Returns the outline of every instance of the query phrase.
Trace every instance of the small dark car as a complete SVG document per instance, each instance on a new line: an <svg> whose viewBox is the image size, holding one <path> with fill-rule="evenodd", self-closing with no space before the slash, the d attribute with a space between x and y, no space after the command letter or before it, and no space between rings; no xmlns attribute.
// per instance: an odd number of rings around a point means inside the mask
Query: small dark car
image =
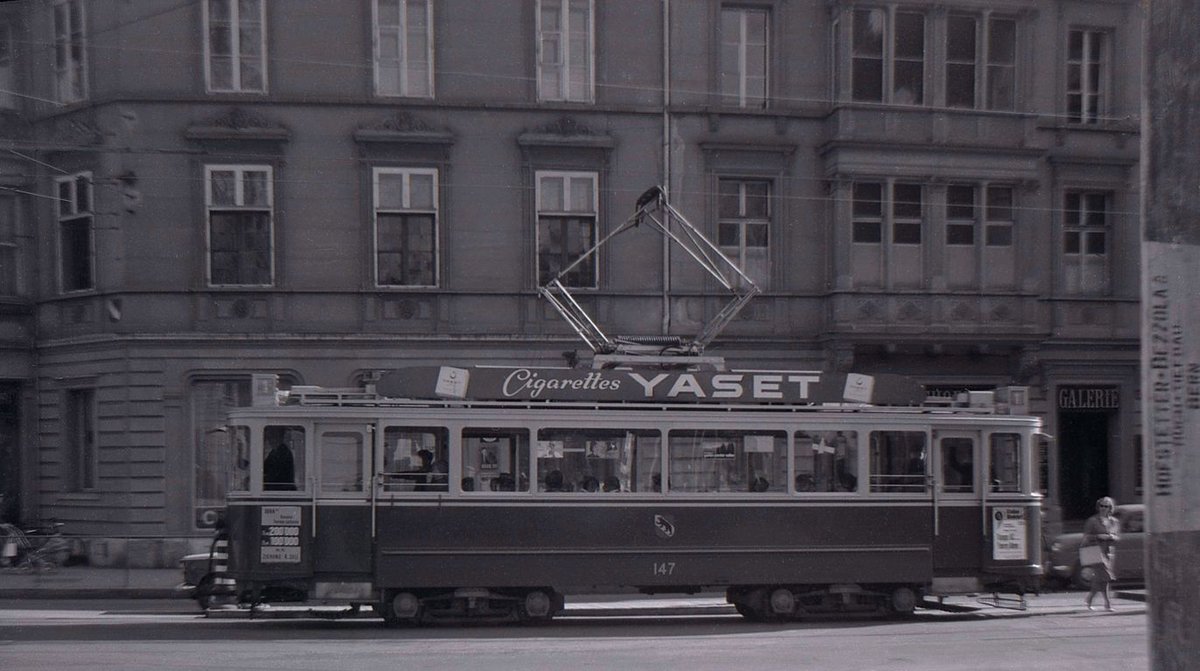
<svg viewBox="0 0 1200 671"><path fill-rule="evenodd" d="M1116 551L1116 560L1114 566L1117 581L1142 583L1144 579L1144 504L1126 504L1117 506L1114 515L1120 523L1121 535ZM1079 550L1083 537L1083 533L1070 533L1057 536L1049 546L1047 574L1053 580L1078 587L1087 587L1091 577L1091 569L1079 565Z"/></svg>

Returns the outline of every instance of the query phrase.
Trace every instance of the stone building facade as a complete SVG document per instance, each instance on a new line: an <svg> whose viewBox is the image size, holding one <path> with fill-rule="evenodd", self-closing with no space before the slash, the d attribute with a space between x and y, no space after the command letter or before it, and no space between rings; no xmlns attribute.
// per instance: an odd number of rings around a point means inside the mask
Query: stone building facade
<svg viewBox="0 0 1200 671"><path fill-rule="evenodd" d="M287 384L356 385L382 370L413 363L561 364L582 345L536 290L544 280L632 213L637 196L655 184L765 289L708 349L735 367L814 368L911 374L937 394L1025 383L1054 440L1040 464L1051 520L1080 518L1100 493L1131 501L1140 497L1138 172L1142 15L1135 0L684 0L202 0L32 0L0 4L0 480L8 517L57 518L82 538L203 539L222 494L214 430L226 408L249 402L251 373L275 373ZM568 278L588 308L611 334L692 335L725 303L721 287L651 233L624 234ZM136 561L166 561L179 546L150 542ZM122 552L97 543L96 561Z"/></svg>

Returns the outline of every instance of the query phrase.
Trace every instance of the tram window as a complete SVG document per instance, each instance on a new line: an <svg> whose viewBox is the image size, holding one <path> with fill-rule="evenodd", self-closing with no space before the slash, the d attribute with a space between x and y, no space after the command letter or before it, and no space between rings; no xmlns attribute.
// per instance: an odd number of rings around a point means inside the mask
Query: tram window
<svg viewBox="0 0 1200 671"><path fill-rule="evenodd" d="M362 492L364 483L363 474L363 434L359 432L345 431L325 431L319 433L320 492L324 493L345 492Z"/></svg>
<svg viewBox="0 0 1200 671"><path fill-rule="evenodd" d="M250 490L251 477L250 470L250 431L248 426L230 426L228 433L232 449L230 454L229 475L226 492L246 492Z"/></svg>
<svg viewBox="0 0 1200 671"><path fill-rule="evenodd" d="M991 492L1020 492L1020 438L1019 434L997 433L990 436L991 452Z"/></svg>
<svg viewBox="0 0 1200 671"><path fill-rule="evenodd" d="M306 486L306 470L305 457L306 433L303 426L264 426L263 433L263 448L264 452L262 484L263 491L289 491L304 490Z"/></svg>
<svg viewBox="0 0 1200 671"><path fill-rule="evenodd" d="M602 428L572 429L553 428L539 430L536 448L538 492L655 492L653 476L661 472L661 433L655 430L633 430Z"/></svg>
<svg viewBox="0 0 1200 671"><path fill-rule="evenodd" d="M385 491L426 491L443 492L448 491L449 433L445 427L407 427L389 426L384 429L383 466L383 481Z"/></svg>
<svg viewBox="0 0 1200 671"><path fill-rule="evenodd" d="M943 489L946 493L971 493L975 492L974 481L975 472L973 454L974 442L971 438L959 437L948 437L941 440L942 477Z"/></svg>
<svg viewBox="0 0 1200 671"><path fill-rule="evenodd" d="M669 451L670 467L667 486L669 491L694 492L787 492L786 433L781 431L725 431L679 430L669 432Z"/></svg>
<svg viewBox="0 0 1200 671"><path fill-rule="evenodd" d="M795 492L853 492L857 490L857 431L818 431L814 432L796 432L794 442Z"/></svg>
<svg viewBox="0 0 1200 671"><path fill-rule="evenodd" d="M529 431L522 429L498 428L464 428L462 435L463 491L524 492L529 490Z"/></svg>
<svg viewBox="0 0 1200 671"><path fill-rule="evenodd" d="M924 432L902 431L872 431L870 435L869 457L870 463L870 492L904 492L917 493L925 490L926 459L926 436Z"/></svg>

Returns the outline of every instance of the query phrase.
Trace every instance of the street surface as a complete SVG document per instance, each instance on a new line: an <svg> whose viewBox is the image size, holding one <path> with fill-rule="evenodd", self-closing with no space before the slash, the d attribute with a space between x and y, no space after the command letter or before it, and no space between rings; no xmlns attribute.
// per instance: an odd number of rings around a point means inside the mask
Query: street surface
<svg viewBox="0 0 1200 671"><path fill-rule="evenodd" d="M535 670L540 669L722 669L822 669L954 671L1059 671L1068 667L1093 671L1142 671L1148 669L1145 604L1117 600L1117 613L1083 610L1079 594L1064 595L1063 606L1025 612L990 610L956 613L921 611L907 620L827 620L757 625L733 615L565 617L543 626L481 625L386 629L377 619L222 619L202 617L186 600L100 601L0 601L0 669L28 671L85 668L89 671L284 669L291 671L331 671L348 668Z"/></svg>

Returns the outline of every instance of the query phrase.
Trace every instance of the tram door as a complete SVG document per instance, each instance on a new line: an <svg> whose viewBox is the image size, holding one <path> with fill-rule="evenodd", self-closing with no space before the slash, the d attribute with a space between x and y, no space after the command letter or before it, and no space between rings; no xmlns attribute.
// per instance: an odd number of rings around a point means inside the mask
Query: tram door
<svg viewBox="0 0 1200 671"><path fill-rule="evenodd" d="M978 432L937 430L935 434L935 447L932 467L935 487L934 497L935 565L940 569L976 567L980 565L981 542L986 533L980 505L980 438Z"/></svg>
<svg viewBox="0 0 1200 671"><path fill-rule="evenodd" d="M350 579L355 575L369 574L371 570L372 547L369 468L372 442L369 429L361 424L318 424L316 428L316 479L313 526L314 542L314 572L318 577Z"/></svg>

